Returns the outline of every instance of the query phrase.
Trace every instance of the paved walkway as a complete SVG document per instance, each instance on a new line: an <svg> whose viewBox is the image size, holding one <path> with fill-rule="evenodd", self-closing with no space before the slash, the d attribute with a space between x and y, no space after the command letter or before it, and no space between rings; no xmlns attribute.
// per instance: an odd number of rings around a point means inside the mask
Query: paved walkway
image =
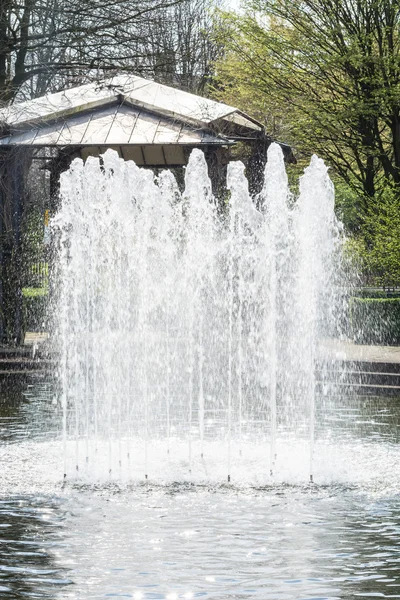
<svg viewBox="0 0 400 600"><path fill-rule="evenodd" d="M351 361L387 363L393 363L400 364L400 346L380 346L362 345L349 341L343 341L331 339L327 339L320 343L320 349L322 356L331 359ZM25 346L39 345L48 339L48 333L43 333L27 332L25 338Z"/></svg>
<svg viewBox="0 0 400 600"><path fill-rule="evenodd" d="M24 341L24 345L26 346L30 346L37 345L44 342L45 341L49 338L49 334L47 333L30 332L26 332Z"/></svg>
<svg viewBox="0 0 400 600"><path fill-rule="evenodd" d="M321 342L320 349L322 356L332 359L333 358L337 360L378 363L393 363L400 364L400 346L377 346L356 344L351 341L344 341L330 339Z"/></svg>

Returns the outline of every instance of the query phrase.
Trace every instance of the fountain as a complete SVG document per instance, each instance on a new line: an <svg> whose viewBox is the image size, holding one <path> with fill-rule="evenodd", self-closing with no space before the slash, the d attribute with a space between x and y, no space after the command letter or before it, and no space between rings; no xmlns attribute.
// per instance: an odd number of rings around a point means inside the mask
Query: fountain
<svg viewBox="0 0 400 600"><path fill-rule="evenodd" d="M55 264L58 295L56 312L60 387L53 380L33 379L20 397L1 392L0 432L1 546L0 597L77 598L124 597L139 600L188 600L200 597L263 600L314 598L395 597L399 585L400 461L398 397L368 393L360 384L352 395L335 383L330 390L324 372L324 338L332 336L341 304L340 232L333 211L333 190L324 163L314 156L301 179L298 198L291 196L279 146L270 146L263 190L256 202L250 197L242 163L234 162L228 168L226 198L214 201L202 152L194 151L188 163L183 192L168 170L156 176L108 151L101 159L76 160L62 178L60 210L52 222L59 256ZM347 380L339 360L328 368L338 370L338 382ZM396 373L379 374L398 382L398 364Z"/></svg>
<svg viewBox="0 0 400 600"><path fill-rule="evenodd" d="M186 170L184 192L180 191L172 174L166 170L158 176L121 159L110 149L100 158L76 159L61 179L61 207L52 224L58 235L58 328L63 416L64 476L89 474L148 479L171 470L175 477L189 480L217 465L218 476L231 482L235 468L252 469L257 453L257 469L273 478L279 469L277 459L287 443L300 443L308 448L305 469L313 482L315 443L315 366L319 340L333 313L334 297L332 282L340 242L334 214L333 188L323 161L314 156L301 179L299 199L291 197L281 149L274 143L269 147L264 186L256 207L250 196L242 162L229 164L226 199L217 203L212 194L205 160L201 151L193 150Z"/></svg>

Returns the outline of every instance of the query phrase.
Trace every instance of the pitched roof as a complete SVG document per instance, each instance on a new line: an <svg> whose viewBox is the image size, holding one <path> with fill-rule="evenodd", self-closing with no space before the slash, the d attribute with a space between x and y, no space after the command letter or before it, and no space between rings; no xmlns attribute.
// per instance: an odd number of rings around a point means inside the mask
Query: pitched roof
<svg viewBox="0 0 400 600"><path fill-rule="evenodd" d="M132 75L120 75L98 83L88 84L18 104L14 104L0 110L0 122L3 126L3 137L0 133L0 145L61 146L72 145L87 146L163 144L196 145L227 144L233 140L257 137L263 130L262 125L236 108L204 98Z"/></svg>

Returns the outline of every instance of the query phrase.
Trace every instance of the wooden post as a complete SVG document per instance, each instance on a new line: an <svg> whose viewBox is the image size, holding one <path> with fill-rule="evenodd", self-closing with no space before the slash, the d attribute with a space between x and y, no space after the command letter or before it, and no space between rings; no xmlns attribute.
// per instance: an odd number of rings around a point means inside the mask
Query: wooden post
<svg viewBox="0 0 400 600"><path fill-rule="evenodd" d="M267 159L267 151L271 142L270 138L264 136L253 141L249 144L251 148L251 153L247 162L246 169L246 173L249 183L249 191L252 197L255 198L259 195L263 187L264 181L264 171Z"/></svg>
<svg viewBox="0 0 400 600"><path fill-rule="evenodd" d="M219 208L223 211L223 204L227 188L226 187L227 166L229 162L229 149L225 147L219 146L216 147L208 146L205 152L205 156L208 167L208 171L212 186L212 192L219 202Z"/></svg>
<svg viewBox="0 0 400 600"><path fill-rule="evenodd" d="M249 143L251 149L251 153L246 165L246 173L249 183L249 191L253 198L257 199L261 191L264 184L264 172L267 159L267 152L269 147L273 140L267 136L264 135ZM280 143L281 148L284 156L285 163L290 164L296 164L296 159L290 146L289 145Z"/></svg>

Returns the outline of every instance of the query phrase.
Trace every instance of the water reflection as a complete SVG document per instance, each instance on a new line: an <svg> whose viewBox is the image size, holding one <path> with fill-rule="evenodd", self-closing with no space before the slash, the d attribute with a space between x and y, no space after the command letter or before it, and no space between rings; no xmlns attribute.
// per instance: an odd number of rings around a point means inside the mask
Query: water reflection
<svg viewBox="0 0 400 600"><path fill-rule="evenodd" d="M60 502L55 498L44 498L27 496L4 499L0 501L0 552L1 556L0 573L0 586L1 598L11 597L17 599L29 597L46 598L55 598L55 587L70 584L67 569L61 565L57 565L54 552L62 542L64 513Z"/></svg>
<svg viewBox="0 0 400 600"><path fill-rule="evenodd" d="M60 408L57 399L56 383L33 377L26 383L4 379L0 381L0 444L20 442L29 439L39 440L52 438L58 435L61 429Z"/></svg>

